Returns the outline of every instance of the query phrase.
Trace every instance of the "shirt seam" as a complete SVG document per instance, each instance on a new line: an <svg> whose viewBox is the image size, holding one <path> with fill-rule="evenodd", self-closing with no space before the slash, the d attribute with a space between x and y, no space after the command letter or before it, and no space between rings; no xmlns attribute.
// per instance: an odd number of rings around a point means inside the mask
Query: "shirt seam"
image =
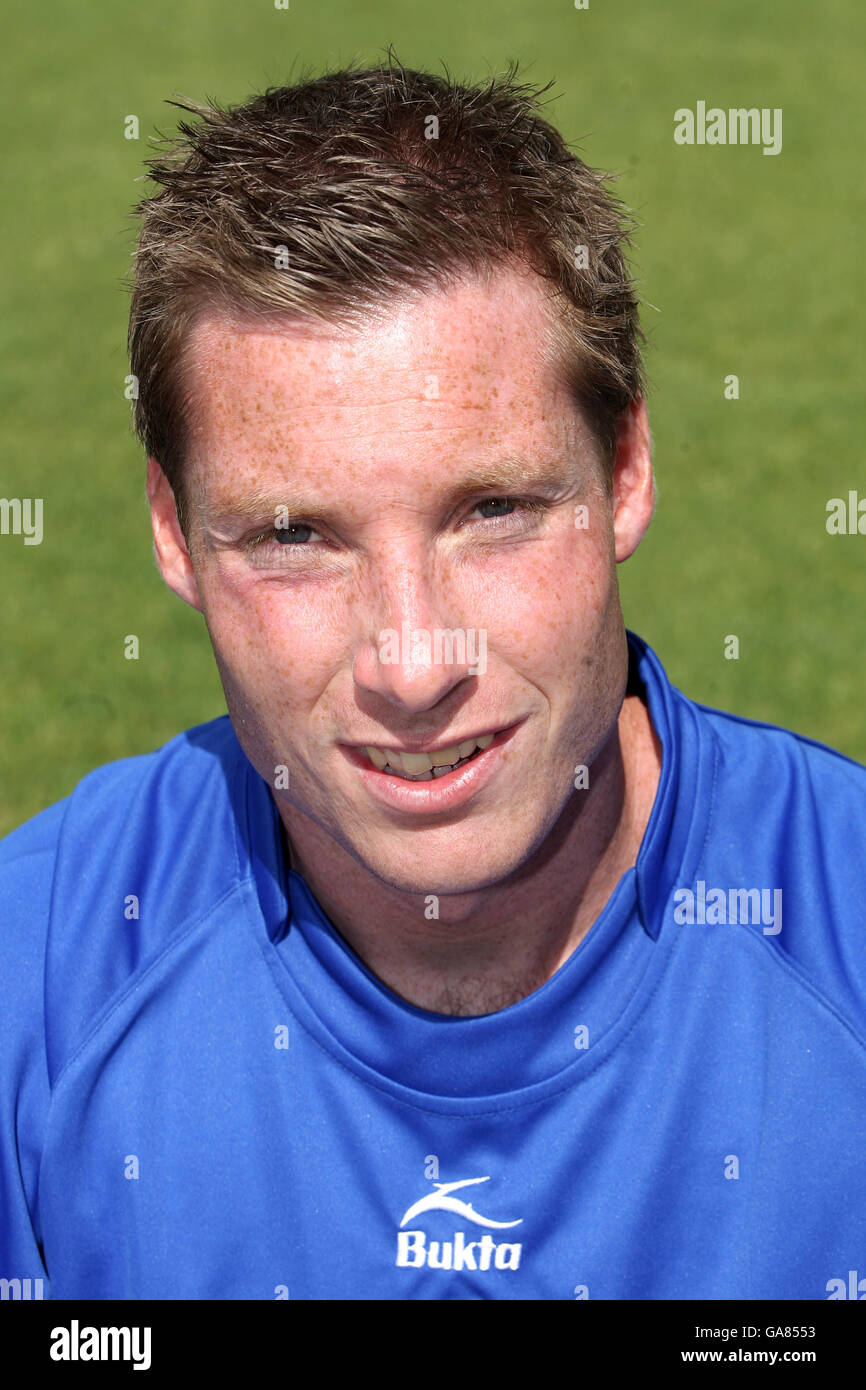
<svg viewBox="0 0 866 1390"><path fill-rule="evenodd" d="M242 886L245 880L231 884L219 898L185 927L181 927L150 961L142 971L134 971L119 993L112 996L91 1024L90 1029L76 1046L58 1073L51 1088L52 1098L70 1068L110 1021L121 1006L142 986L168 955L177 949L194 933L207 923Z"/></svg>

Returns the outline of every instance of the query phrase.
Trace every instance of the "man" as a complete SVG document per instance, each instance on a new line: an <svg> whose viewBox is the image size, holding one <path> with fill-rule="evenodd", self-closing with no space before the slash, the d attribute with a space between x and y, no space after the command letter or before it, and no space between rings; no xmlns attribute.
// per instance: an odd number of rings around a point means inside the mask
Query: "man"
<svg viewBox="0 0 866 1390"><path fill-rule="evenodd" d="M160 751L101 768L3 843L6 1276L42 1280L52 1297L200 1299L749 1299L855 1297L866 1248L864 952L859 893L866 842L866 770L806 738L699 707L669 685L657 656L623 626L615 572L647 532L655 500L634 298L622 255L623 211L537 112L537 97L508 76L476 90L391 64L276 89L234 110L204 109L152 171L161 191L143 203L129 336L157 562L168 587L205 615L229 715L181 734Z"/></svg>

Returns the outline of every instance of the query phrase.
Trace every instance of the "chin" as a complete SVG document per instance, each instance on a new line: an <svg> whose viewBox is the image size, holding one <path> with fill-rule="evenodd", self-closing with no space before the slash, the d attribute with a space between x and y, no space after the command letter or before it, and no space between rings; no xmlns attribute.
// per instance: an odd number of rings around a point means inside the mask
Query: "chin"
<svg viewBox="0 0 866 1390"><path fill-rule="evenodd" d="M444 846L436 852L425 847L416 855L407 847L389 847L378 854L374 845L366 846L363 852L356 851L363 865L384 882L399 891L424 897L431 895L441 896L471 893L490 888L509 876L525 857L517 847L498 846L495 855L486 852L481 861L477 842L450 849Z"/></svg>

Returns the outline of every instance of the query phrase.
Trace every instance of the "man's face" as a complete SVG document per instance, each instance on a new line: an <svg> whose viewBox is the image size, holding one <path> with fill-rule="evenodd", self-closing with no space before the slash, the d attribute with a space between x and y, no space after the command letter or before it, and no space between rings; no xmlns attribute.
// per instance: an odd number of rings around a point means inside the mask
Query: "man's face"
<svg viewBox="0 0 866 1390"><path fill-rule="evenodd" d="M393 305L359 331L202 318L193 332L190 379L197 416L187 469L192 567L165 509L171 496L163 482L152 501L174 538L160 558L168 583L204 613L234 727L250 761L273 789L286 823L306 815L381 880L409 892L467 892L501 881L542 842L574 791L575 767L591 763L613 729L623 694L627 658L614 566L638 543L602 489L599 449L546 357L548 327L541 280L510 271ZM445 750L484 735L489 745L455 771L414 783L378 769L365 750Z"/></svg>

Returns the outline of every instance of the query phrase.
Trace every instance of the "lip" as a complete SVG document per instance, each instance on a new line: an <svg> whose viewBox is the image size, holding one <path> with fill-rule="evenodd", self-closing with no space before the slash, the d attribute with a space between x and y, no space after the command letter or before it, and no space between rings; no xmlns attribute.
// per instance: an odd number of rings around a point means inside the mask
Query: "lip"
<svg viewBox="0 0 866 1390"><path fill-rule="evenodd" d="M468 762L442 777L426 781L414 782L377 770L359 749L348 745L339 745L346 758L358 771L368 794L386 807L413 814L430 814L448 811L463 804L479 791L494 775L501 761L501 751L512 738L524 721L520 721L497 732L488 748L478 753Z"/></svg>

